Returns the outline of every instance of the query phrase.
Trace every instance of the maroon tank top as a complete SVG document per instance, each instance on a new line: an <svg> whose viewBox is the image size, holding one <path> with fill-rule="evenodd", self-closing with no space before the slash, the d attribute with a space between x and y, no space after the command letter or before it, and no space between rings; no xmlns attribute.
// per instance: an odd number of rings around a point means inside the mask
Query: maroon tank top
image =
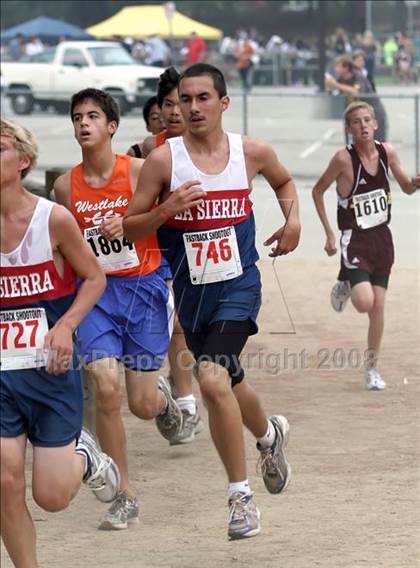
<svg viewBox="0 0 420 568"><path fill-rule="evenodd" d="M389 223L391 216L391 195L388 174L388 160L386 150L382 144L375 140L375 145L378 151L378 167L375 175L371 175L364 167L355 147L351 144L346 148L350 155L352 160L354 184L351 193L346 199L338 195L338 201L337 214L338 226L341 231L349 229L364 230L371 229Z"/></svg>

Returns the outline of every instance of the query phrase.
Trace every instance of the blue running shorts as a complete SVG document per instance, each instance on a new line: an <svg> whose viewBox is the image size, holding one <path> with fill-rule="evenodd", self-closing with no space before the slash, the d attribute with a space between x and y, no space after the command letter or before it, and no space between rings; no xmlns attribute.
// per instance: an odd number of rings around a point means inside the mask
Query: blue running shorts
<svg viewBox="0 0 420 568"><path fill-rule="evenodd" d="M115 358L122 362L126 368L134 370L150 371L159 369L162 365L167 352L172 331L173 309L173 299L166 283L157 273L154 272L145 276L115 277L107 276L107 286L99 301L81 323L77 331L77 342L84 365L103 358Z"/></svg>
<svg viewBox="0 0 420 568"><path fill-rule="evenodd" d="M73 355L73 368L65 373L56 376L48 373L45 368L31 369L24 369L0 372L0 437L16 437L22 434L26 433L32 445L43 447L62 447L67 445L78 438L82 429L83 417L83 385L81 371L77 369L77 356Z"/></svg>

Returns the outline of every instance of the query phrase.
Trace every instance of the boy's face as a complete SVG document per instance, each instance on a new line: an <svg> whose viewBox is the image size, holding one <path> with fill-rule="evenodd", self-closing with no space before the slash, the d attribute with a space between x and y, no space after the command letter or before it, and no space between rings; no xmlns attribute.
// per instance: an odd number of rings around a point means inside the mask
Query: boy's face
<svg viewBox="0 0 420 568"><path fill-rule="evenodd" d="M151 107L148 118L147 129L152 135L156 135L164 129L163 123L161 119L161 112L157 103Z"/></svg>
<svg viewBox="0 0 420 568"><path fill-rule="evenodd" d="M82 148L86 148L93 147L111 138L117 129L117 123L114 121L109 122L104 112L97 103L90 99L86 99L75 106L72 117L74 128L75 137Z"/></svg>
<svg viewBox="0 0 420 568"><path fill-rule="evenodd" d="M6 185L21 179L21 172L30 166L30 158L26 156L20 156L19 152L16 146L16 142L13 137L1 135L0 140L0 153L1 161L0 159L1 171L1 188L6 187Z"/></svg>
<svg viewBox="0 0 420 568"><path fill-rule="evenodd" d="M185 123L180 110L178 90L175 87L171 92L166 95L163 101L161 111L161 119L170 137L183 135L185 128Z"/></svg>
<svg viewBox="0 0 420 568"><path fill-rule="evenodd" d="M355 110L350 114L346 128L348 133L352 135L355 142L360 142L374 139L374 133L378 127L376 119L372 115L371 111L368 109L361 108Z"/></svg>
<svg viewBox="0 0 420 568"><path fill-rule="evenodd" d="M180 84L179 93L181 110L188 129L192 133L201 136L205 136L216 128L221 126L222 115L229 105L229 97L225 96L220 98L219 94L215 88L212 77L204 74L203 76L183 78Z"/></svg>
<svg viewBox="0 0 420 568"><path fill-rule="evenodd" d="M356 68L360 70L364 68L365 65L365 61L363 55L358 55L357 57L353 58L353 64L354 64Z"/></svg>

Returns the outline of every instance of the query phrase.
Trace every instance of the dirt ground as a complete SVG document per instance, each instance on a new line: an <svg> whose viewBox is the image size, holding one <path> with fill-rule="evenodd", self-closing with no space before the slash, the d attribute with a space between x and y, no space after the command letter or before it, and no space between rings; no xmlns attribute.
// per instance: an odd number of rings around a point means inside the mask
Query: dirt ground
<svg viewBox="0 0 420 568"><path fill-rule="evenodd" d="M332 263L288 258L277 260L276 269L293 323L289 319L271 263L261 262L264 286L264 302L259 321L261 333L250 340L245 355L249 379L261 395L268 413L284 413L292 426L288 455L293 468L292 479L286 493L276 496L268 494L256 472L257 454L252 437L247 434L249 478L262 514L262 532L258 537L233 543L226 540L227 518L225 475L211 443L207 427L192 445L171 448L158 434L153 423L139 422L124 409L129 442L130 472L141 499L141 523L125 531L108 533L96 530L97 521L105 509L84 487L66 512L54 515L44 513L29 500L37 528L40 568L87 568L91 566L122 568L222 568L226 567L297 568L413 568L420 565L417 514L420 506L419 443L419 286L417 270L396 268L391 279L381 366L388 388L383 392L365 391L359 360L365 345L367 319L348 306L343 314L337 314L329 307L329 293L336 274ZM1 568L9 568L11 564L2 546ZM201 404L203 418L207 414Z"/></svg>

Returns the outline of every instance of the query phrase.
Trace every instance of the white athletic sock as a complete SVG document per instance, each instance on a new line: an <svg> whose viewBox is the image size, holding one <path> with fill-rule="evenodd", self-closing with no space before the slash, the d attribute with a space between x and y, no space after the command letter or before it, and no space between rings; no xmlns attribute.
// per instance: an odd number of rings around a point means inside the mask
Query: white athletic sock
<svg viewBox="0 0 420 568"><path fill-rule="evenodd" d="M261 447L266 448L271 448L275 440L276 436L276 432L274 427L271 421L267 419L268 425L268 427L266 432L264 436L260 438L256 438Z"/></svg>
<svg viewBox="0 0 420 568"><path fill-rule="evenodd" d="M196 397L192 394L186 396L177 398L176 401L181 410L187 410L191 415L195 415L196 413Z"/></svg>
<svg viewBox="0 0 420 568"><path fill-rule="evenodd" d="M229 483L228 490L228 494L229 498L235 493L239 492L247 494L251 493L250 485L249 484L248 479L245 480L240 482L237 482Z"/></svg>

